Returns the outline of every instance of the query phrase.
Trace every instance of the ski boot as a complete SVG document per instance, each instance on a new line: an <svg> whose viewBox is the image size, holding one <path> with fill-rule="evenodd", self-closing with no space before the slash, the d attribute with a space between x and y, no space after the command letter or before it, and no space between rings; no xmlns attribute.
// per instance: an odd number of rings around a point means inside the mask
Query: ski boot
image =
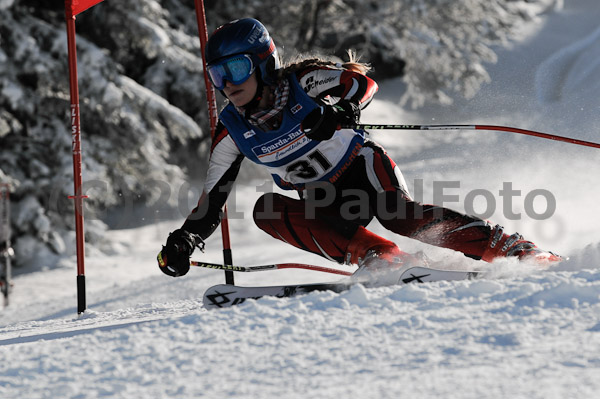
<svg viewBox="0 0 600 399"><path fill-rule="evenodd" d="M352 278L368 286L376 286L396 284L401 273L409 266L422 265L427 265L423 260L399 249L395 243L377 235L362 227L360 227L351 240L346 250L346 263L351 264L357 264L358 268L352 276Z"/></svg>
<svg viewBox="0 0 600 399"><path fill-rule="evenodd" d="M552 252L543 250L539 248L531 241L524 240L522 236L518 233L510 235L504 234L502 226L496 225L493 231L488 245L483 254L481 259L487 262L491 262L497 258L514 256L520 260L538 265L545 268L562 261L563 257Z"/></svg>

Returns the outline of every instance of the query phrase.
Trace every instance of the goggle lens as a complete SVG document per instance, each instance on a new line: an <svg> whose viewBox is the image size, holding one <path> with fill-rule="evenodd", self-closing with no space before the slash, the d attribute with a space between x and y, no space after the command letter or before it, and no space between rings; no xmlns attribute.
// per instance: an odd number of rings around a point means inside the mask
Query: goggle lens
<svg viewBox="0 0 600 399"><path fill-rule="evenodd" d="M225 81L228 81L235 85L238 85L244 82L251 76L254 71L254 67L251 58L247 55L238 55L220 62L214 65L209 66L207 70L210 78L214 86L219 90L223 90L225 86Z"/></svg>

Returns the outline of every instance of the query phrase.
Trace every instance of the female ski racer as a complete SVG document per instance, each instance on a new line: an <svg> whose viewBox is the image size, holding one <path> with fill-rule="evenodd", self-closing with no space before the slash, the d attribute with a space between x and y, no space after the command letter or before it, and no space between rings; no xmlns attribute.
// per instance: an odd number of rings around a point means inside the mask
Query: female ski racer
<svg viewBox="0 0 600 399"><path fill-rule="evenodd" d="M205 52L208 73L212 83L229 101L220 114L220 119L212 144L205 186L198 204L180 228L171 233L158 256L160 269L169 276L183 276L190 269L190 256L197 246L201 247L219 224L223 207L244 158L266 167L279 187L299 192L299 199L269 192L258 199L253 214L257 226L272 237L339 263L378 268L400 264L411 257L392 242L365 228L374 217L389 231L431 244L459 251L469 257L489 262L498 257L514 256L552 262L561 260L559 256L541 250L518 234L506 235L501 226L445 208L418 203L411 198L400 170L381 146L365 138L365 131L342 127L358 123L361 109L368 105L379 86L367 76L368 66L355 61L351 52L350 61L342 65L315 59L296 62L282 69L275 45L266 28L258 20L247 18L233 21L218 28L210 37Z"/></svg>

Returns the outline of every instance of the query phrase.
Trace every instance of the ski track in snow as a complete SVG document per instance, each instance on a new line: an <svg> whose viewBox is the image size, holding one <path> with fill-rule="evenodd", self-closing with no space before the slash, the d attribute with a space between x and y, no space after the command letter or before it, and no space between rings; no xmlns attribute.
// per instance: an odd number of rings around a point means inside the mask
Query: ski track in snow
<svg viewBox="0 0 600 399"><path fill-rule="evenodd" d="M65 262L64 267L16 276L11 305L0 312L0 398L353 398L594 398L600 390L600 239L597 197L600 185L597 151L521 138L465 132L431 133L378 135L377 139L393 154L408 179L422 178L426 181L461 179L460 197L474 187L495 192L508 180L525 193L538 188L552 188L558 204L555 216L550 221L510 220L497 211L492 219L570 257L568 261L546 272L505 260L488 266L484 279L365 289L359 285L344 293L318 292L292 298L251 300L232 308L209 312L201 304L202 293L209 286L223 282L223 272L193 268L186 277L173 279L161 274L154 259L168 232L179 226L182 220L166 221L135 229L110 232L119 243L112 256L89 251L86 263L88 311L76 317L75 261ZM414 123L451 123L456 121L427 120L432 115L474 116L464 109L472 106L488 124L510 122L528 129L538 122L551 133L553 125L573 116L569 110L591 106L575 118L579 122L560 134L597 139L598 116L595 89L600 81L600 31L595 23L540 55L535 37L513 51L512 58L536 57L535 82L525 80L529 69L521 75L505 72L515 64L498 65L494 76L503 77L492 96L484 91L469 104L439 113L428 110L409 112L379 98L365 111L364 121ZM280 261L332 265L322 259L268 239L246 217L246 221L231 220L235 264L259 264ZM240 286L331 281L339 277L320 273L287 270L235 275ZM410 252L425 251L438 265L466 269L483 265L448 251L388 235ZM548 17L547 28L560 33L581 16L597 13L597 0L581 0ZM237 188L238 210L249 216L258 194L252 185ZM211 238L206 253L193 256L215 262L221 259L220 233ZM385 99L386 83L382 82L381 93ZM380 226L373 229L385 235Z"/></svg>
<svg viewBox="0 0 600 399"><path fill-rule="evenodd" d="M597 76L600 65L600 60L597 56L600 43L600 27L588 36L558 51L541 64L537 71L535 78L535 84L538 94L538 99L543 103L549 103L561 100L565 94L571 94L583 89L589 89L590 82L597 91L598 85L593 76ZM594 52L594 45L596 48Z"/></svg>

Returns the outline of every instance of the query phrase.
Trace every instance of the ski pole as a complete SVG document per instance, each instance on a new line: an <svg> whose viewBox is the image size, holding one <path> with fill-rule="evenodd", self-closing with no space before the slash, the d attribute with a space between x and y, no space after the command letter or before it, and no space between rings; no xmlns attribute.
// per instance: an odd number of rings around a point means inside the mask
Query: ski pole
<svg viewBox="0 0 600 399"><path fill-rule="evenodd" d="M591 142L562 136L506 126L484 125L405 125L383 124L356 124L347 126L345 128L361 130L374 130L378 129L393 130L479 130L502 131L526 135L539 137L552 140L565 142L588 147L600 148L600 143Z"/></svg>
<svg viewBox="0 0 600 399"><path fill-rule="evenodd" d="M348 276L352 275L352 272L345 271L327 267L296 263L285 263L264 265L248 266L225 265L216 263L194 261L190 261L190 266L202 267L211 269L222 270L233 272L255 272L275 270L288 269L292 268L309 270L342 275Z"/></svg>

